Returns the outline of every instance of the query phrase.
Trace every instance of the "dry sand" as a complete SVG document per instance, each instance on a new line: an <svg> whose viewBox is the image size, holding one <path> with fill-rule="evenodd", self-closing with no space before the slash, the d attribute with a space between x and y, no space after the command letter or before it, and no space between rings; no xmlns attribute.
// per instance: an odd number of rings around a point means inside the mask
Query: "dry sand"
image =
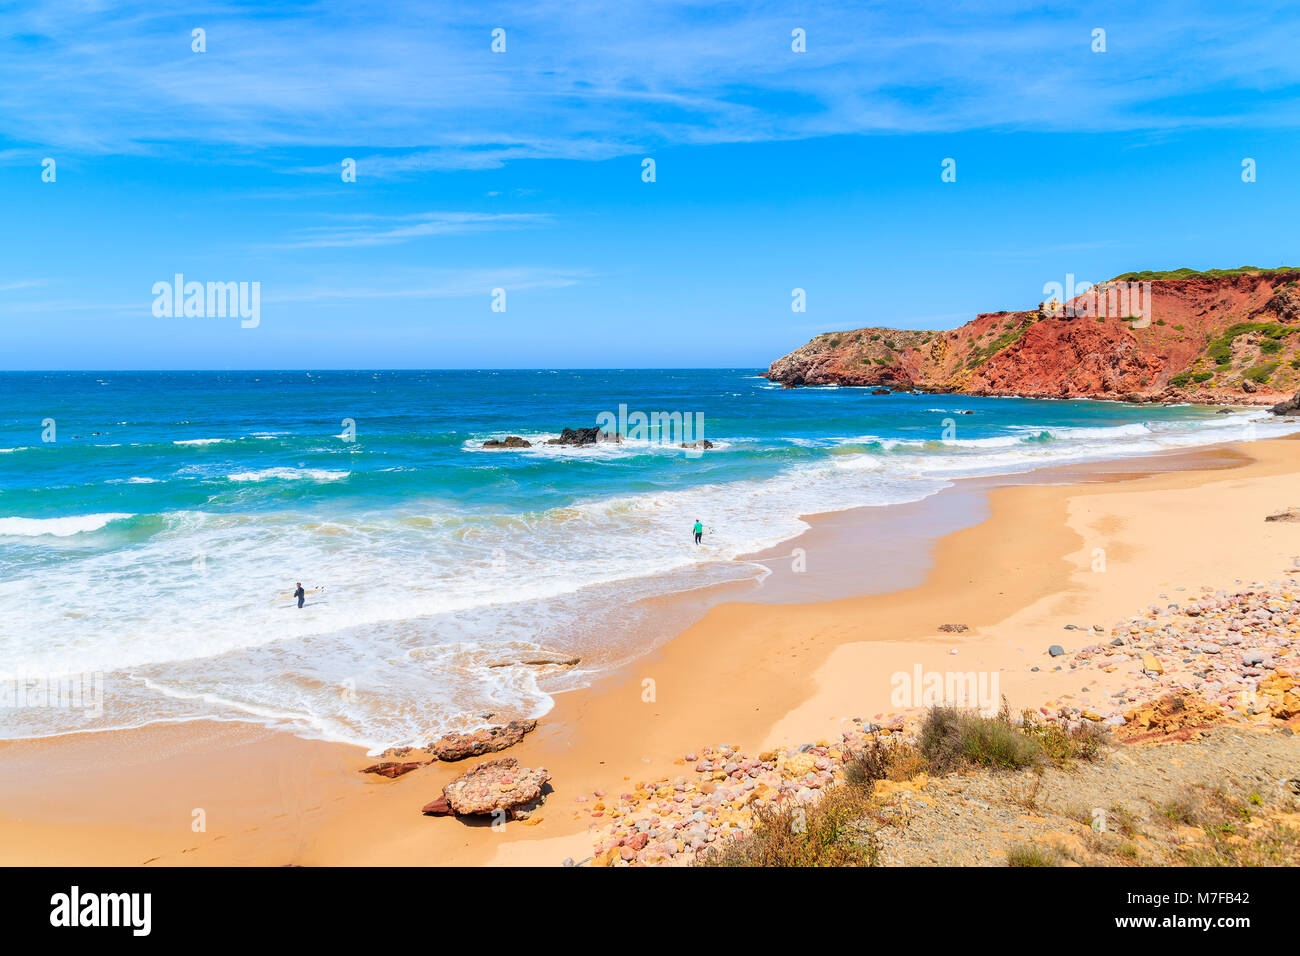
<svg viewBox="0 0 1300 956"><path fill-rule="evenodd" d="M371 761L353 747L301 739L247 724L204 721L0 745L0 864L319 865L557 864L591 855L592 837L574 813L573 796L673 773L692 748L727 743L753 749L837 736L847 720L899 711L890 700L895 672L998 671L1000 690L1015 708L1057 701L1100 706L1110 688L1097 677L1056 670L1046 649L1057 642L1070 651L1092 640L1065 624L1107 626L1177 591L1282 577L1300 554L1300 524L1264 523L1264 515L1299 502L1300 441L1279 440L1115 463L1047 470L1015 481L967 481L916 506L906 533L894 508L812 517L810 531L776 555L804 550L808 571L795 573L792 558L774 558L760 600L716 604L679 636L589 688L560 695L538 731L508 754L552 772L554 792L532 822L493 827L420 815L419 808L474 762L426 767L392 781L357 771ZM940 633L944 623L968 625L966 633Z"/></svg>

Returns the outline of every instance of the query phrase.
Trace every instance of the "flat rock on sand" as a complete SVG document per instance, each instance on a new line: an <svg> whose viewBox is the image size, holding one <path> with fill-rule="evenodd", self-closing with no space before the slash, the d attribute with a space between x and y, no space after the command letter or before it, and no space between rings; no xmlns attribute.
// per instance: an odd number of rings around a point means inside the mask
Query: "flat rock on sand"
<svg viewBox="0 0 1300 956"><path fill-rule="evenodd" d="M458 815L488 815L504 810L514 819L522 817L541 796L550 776L544 768L531 769L519 767L516 758L501 758L480 764L444 787L443 796L447 809ZM442 801L435 800L424 808L424 813L443 813Z"/></svg>
<svg viewBox="0 0 1300 956"><path fill-rule="evenodd" d="M427 749L439 761L455 761L503 750L522 741L525 735L536 729L537 720L524 720L513 720L505 725L492 727L466 734L456 733L448 734L430 744Z"/></svg>

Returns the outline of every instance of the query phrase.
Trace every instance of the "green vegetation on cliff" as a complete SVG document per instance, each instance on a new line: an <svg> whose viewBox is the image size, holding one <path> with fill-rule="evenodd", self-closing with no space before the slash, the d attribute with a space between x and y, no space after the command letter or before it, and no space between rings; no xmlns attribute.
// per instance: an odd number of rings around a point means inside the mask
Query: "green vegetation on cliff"
<svg viewBox="0 0 1300 956"><path fill-rule="evenodd" d="M1126 273L1116 276L1112 281L1154 281L1196 278L1217 278L1259 273L1270 274L1300 271L1300 268L1281 266L1274 268L1264 268L1252 266L1244 266L1234 269L1213 269L1201 271L1185 268L1170 270L1152 270Z"/></svg>

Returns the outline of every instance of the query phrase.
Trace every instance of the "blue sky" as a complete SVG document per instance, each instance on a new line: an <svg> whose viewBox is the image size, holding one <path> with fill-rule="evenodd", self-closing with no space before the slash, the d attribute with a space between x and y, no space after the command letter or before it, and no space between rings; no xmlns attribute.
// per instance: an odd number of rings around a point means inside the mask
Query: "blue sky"
<svg viewBox="0 0 1300 956"><path fill-rule="evenodd" d="M950 328L983 311L1033 306L1047 282L1098 281L1131 269L1297 264L1300 14L1282 4L1093 4L1084 12L1042 3L577 3L199 4L159 13L153 4L80 3L0 5L0 368L599 367L762 366L819 332L865 325ZM154 317L152 286L181 272L187 280L261 283L260 325L219 317ZM793 288L806 289L807 312L790 311ZM357 160L357 182L341 181L342 159ZM506 312L491 311L492 288L506 289ZM957 182L941 182L943 159L956 159ZM1244 158L1256 160L1257 182L1241 181ZM805 30L807 53L791 51L793 29ZM643 158L655 159L657 181L642 182ZM193 29L206 31L206 53L192 52ZM505 29L506 52L490 50L496 27ZM1106 52L1093 52L1093 30L1105 29ZM43 159L55 160L55 182L42 182Z"/></svg>

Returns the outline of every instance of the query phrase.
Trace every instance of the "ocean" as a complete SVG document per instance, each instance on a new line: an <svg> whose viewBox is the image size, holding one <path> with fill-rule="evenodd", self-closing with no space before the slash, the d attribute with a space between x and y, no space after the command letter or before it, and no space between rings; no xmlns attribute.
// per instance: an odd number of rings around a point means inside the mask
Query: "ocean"
<svg viewBox="0 0 1300 956"><path fill-rule="evenodd" d="M915 394L872 395L867 388L780 388L752 369L697 370L0 373L0 688L0 739L26 738L205 718L258 721L306 736L357 743L374 752L512 716L545 714L555 695L644 652L646 598L765 576L766 567L740 558L799 535L802 514L923 500L964 476L1010 474L1050 465L1279 435L1295 429L1262 411ZM691 454L650 430L622 443L486 451L483 441L515 434L536 442L619 415L677 413L716 447ZM102 686L102 706L34 706L44 689L90 675ZM298 580L311 592L300 610L290 595ZM691 541L696 518L706 526L701 547Z"/></svg>

